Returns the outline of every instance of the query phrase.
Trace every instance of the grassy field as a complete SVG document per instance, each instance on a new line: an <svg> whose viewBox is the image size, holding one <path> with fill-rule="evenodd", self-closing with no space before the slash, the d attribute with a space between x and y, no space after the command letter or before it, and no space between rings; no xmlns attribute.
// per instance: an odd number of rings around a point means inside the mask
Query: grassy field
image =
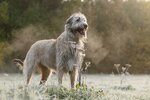
<svg viewBox="0 0 150 100"><path fill-rule="evenodd" d="M23 76L20 74L0 74L0 100L63 100L113 100L150 100L150 77L147 75L134 75L126 76L106 75L86 75L86 77L85 81L87 85L87 88L79 88L75 90L71 89L70 88L70 84L69 80L68 75L64 76L63 86L65 87L58 87L57 84L57 80L56 75L53 75L51 79L49 78L47 83L43 86L38 86L40 79L40 75L33 75L32 79L29 86L27 87L23 85Z"/></svg>

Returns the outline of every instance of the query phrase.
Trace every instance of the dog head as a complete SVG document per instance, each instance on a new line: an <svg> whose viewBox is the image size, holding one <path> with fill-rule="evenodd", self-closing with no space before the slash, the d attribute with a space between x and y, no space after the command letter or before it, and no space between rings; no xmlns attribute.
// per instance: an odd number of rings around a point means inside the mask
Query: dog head
<svg viewBox="0 0 150 100"><path fill-rule="evenodd" d="M85 18L84 14L80 13L75 13L69 17L66 22L66 30L69 30L71 35L73 35L80 38L81 37L87 37L87 33L88 25L86 17Z"/></svg>

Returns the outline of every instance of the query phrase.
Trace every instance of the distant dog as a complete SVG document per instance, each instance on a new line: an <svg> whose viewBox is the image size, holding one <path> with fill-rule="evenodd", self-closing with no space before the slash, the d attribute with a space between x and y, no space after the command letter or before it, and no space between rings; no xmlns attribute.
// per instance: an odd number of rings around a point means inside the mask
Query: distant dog
<svg viewBox="0 0 150 100"><path fill-rule="evenodd" d="M48 77L52 72L52 70L56 70L56 71L58 75L58 81L60 85L62 84L62 80L64 72L69 72L71 83L71 87L74 88L78 76L78 72L81 67L83 61L84 55L84 47L87 37L87 33L88 25L86 17L81 13L74 13L74 14L70 16L67 20L65 25L65 29L63 33L56 39L42 40L38 41L32 45L28 52L24 61L24 62L18 59L14 59L14 62L18 65L22 66L23 68L23 75L24 73L26 83L28 84L34 69L37 67L40 67L42 73L42 77L40 83L40 84L45 83Z"/></svg>

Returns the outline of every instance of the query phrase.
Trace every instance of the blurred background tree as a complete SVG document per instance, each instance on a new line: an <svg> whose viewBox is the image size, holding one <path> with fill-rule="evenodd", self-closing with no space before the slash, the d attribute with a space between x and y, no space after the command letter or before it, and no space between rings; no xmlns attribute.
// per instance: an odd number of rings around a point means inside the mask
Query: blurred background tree
<svg viewBox="0 0 150 100"><path fill-rule="evenodd" d="M87 55L86 60L92 61L92 67L88 68L90 73L111 73L114 71L113 64L117 63L124 64L129 63L133 66L130 71L135 74L142 73L146 74L150 72L150 11L150 1L142 0L1 0L0 3L0 72L16 72L18 71L14 64L12 63L12 59L19 58L23 60L28 50L33 43L38 40L43 39L57 38L61 33L64 29L65 20L74 12L81 12L85 14L88 20L89 25L89 29L88 33L89 37L87 47Z"/></svg>

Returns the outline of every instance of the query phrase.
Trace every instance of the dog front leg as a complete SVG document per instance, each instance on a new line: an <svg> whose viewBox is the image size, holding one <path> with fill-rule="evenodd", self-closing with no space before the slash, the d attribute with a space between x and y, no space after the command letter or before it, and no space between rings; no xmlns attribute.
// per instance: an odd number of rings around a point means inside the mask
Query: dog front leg
<svg viewBox="0 0 150 100"><path fill-rule="evenodd" d="M64 73L62 69L58 69L57 73L58 71L57 75L58 73L58 82L61 87L62 83L63 75Z"/></svg>
<svg viewBox="0 0 150 100"><path fill-rule="evenodd" d="M77 81L78 73L78 69L76 67L74 70L69 72L71 84L71 88L75 88L75 85Z"/></svg>

